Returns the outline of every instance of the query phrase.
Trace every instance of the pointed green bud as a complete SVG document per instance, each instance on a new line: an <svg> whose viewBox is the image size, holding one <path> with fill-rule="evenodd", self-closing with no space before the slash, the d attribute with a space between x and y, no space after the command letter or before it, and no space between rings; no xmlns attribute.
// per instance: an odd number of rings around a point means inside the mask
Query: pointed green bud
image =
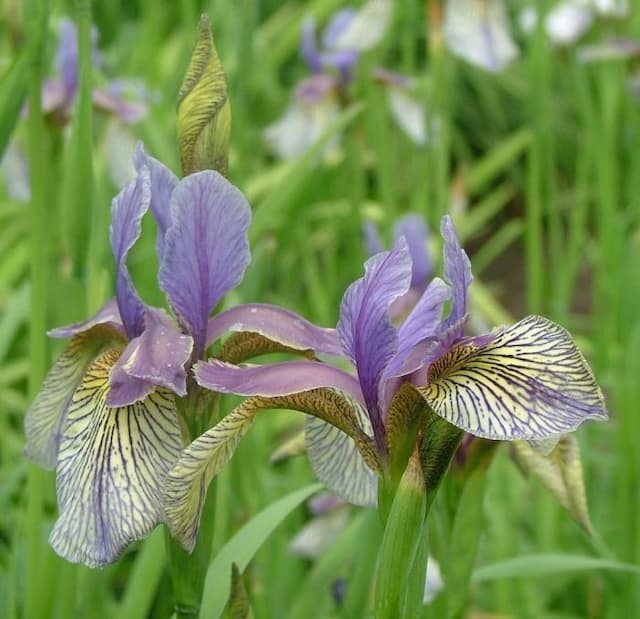
<svg viewBox="0 0 640 619"><path fill-rule="evenodd" d="M231 114L226 77L221 62L214 45L208 17L203 14L200 19L196 44L179 93L178 106L177 130L183 174L187 175L205 169L214 169L226 176L228 169L228 155L231 118Z"/></svg>
<svg viewBox="0 0 640 619"><path fill-rule="evenodd" d="M231 587L230 595L225 614L225 619L253 619L254 616L251 609L247 592L238 567L235 563L232 564Z"/></svg>

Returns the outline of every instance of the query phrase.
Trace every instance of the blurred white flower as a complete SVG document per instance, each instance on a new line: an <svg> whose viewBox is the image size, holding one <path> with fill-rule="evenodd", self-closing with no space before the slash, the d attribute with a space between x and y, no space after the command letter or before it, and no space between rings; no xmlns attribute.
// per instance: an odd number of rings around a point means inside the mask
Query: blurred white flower
<svg viewBox="0 0 640 619"><path fill-rule="evenodd" d="M440 568L438 562L431 556L428 557L425 586L423 597L423 604L428 605L444 587L444 583L441 574Z"/></svg>
<svg viewBox="0 0 640 619"><path fill-rule="evenodd" d="M1 162L0 167L7 194L10 198L18 202L28 202L31 196L29 180L29 167L26 155L16 142L12 140L8 144Z"/></svg>
<svg viewBox="0 0 640 619"><path fill-rule="evenodd" d="M315 517L306 524L294 538L289 545L289 553L309 559L313 559L317 557L330 546L339 534L345 527L349 518L349 509L348 505L344 504L324 514Z"/></svg>
<svg viewBox="0 0 640 619"><path fill-rule="evenodd" d="M455 55L490 72L500 72L518 56L519 51L511 36L507 13L501 0L446 0L443 31L446 44Z"/></svg>
<svg viewBox="0 0 640 619"><path fill-rule="evenodd" d="M390 22L393 7L391 0L368 0L358 11L354 12L347 26L333 40L333 48L342 50L351 49L361 52L370 50L380 42L384 35Z"/></svg>

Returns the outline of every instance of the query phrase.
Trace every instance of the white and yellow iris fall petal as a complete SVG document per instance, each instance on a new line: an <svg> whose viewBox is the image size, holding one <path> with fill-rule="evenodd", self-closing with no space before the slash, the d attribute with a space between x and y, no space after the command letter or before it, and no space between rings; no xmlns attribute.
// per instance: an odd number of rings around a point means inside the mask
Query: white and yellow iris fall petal
<svg viewBox="0 0 640 619"><path fill-rule="evenodd" d="M56 477L59 515L50 537L50 543L56 552L69 561L82 563L91 567L99 567L116 560L130 542L146 536L163 518L162 493L167 473L178 458L182 445L174 397L167 389L157 389L142 401L123 407L109 408L106 403L109 390L108 375L120 352L112 350L102 354L90 365L72 398L61 434Z"/></svg>
<svg viewBox="0 0 640 619"><path fill-rule="evenodd" d="M549 320L538 316L530 316L500 332L485 346L458 345L429 367L427 385L418 389L433 411L457 427L477 436L498 440L540 440L571 432L587 419L603 419L607 417L602 393L586 361L565 329Z"/></svg>

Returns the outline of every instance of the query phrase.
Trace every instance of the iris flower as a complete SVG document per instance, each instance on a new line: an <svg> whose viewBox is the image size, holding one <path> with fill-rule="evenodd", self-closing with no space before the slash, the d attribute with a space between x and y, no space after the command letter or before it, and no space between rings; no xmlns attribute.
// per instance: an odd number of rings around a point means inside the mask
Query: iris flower
<svg viewBox="0 0 640 619"><path fill-rule="evenodd" d="M603 396L587 363L566 330L541 316L529 316L512 326L474 337L465 336L467 290L472 280L469 260L459 243L449 216L440 223L444 244L444 280L434 277L413 309L398 328L392 324L389 314L392 304L410 289L412 273L411 257L405 240L399 238L391 251L378 253L365 262L365 275L350 286L343 297L337 329L344 354L354 373L318 361L304 360L257 366L239 366L213 359L193 366L197 382L205 388L248 396L243 403L185 449L167 479L165 498L166 519L175 537L189 549L193 545L208 481L223 467L260 410L285 407L307 413L307 451L316 474L329 489L355 504L376 504L378 477L389 475L390 453L402 442L399 436L412 414L429 421L418 434L418 441L429 450L429 424L439 417L460 430L495 440L549 440L576 429L585 419L606 419ZM445 302L450 301L449 313L442 318Z"/></svg>
<svg viewBox="0 0 640 619"><path fill-rule="evenodd" d="M311 75L297 84L293 92L292 101L282 117L264 130L264 138L275 154L284 159L296 158L301 155L321 137L338 115L348 87L351 82L360 53L371 49L380 42L389 22L391 13L391 3L387 0L370 0L358 10L351 8L342 9L335 13L324 30L318 47L315 19L309 18L303 23L300 52Z"/></svg>
<svg viewBox="0 0 640 619"><path fill-rule="evenodd" d="M239 190L214 170L198 172L179 180L165 165L148 156L139 145L134 156L138 175L112 201L110 240L116 264L116 294L89 320L50 331L51 337L72 339L51 370L25 418L26 455L45 468L55 468L59 516L50 536L51 547L64 558L94 567L114 561L131 541L144 537L163 519L162 496L166 475L179 458L189 420L183 417L188 405L178 407L176 397L192 396L196 387L189 371L194 361L204 356L205 348L225 332L247 330L242 339L229 339L226 358L243 359L269 342L274 347L331 352L338 347L329 331L314 327L292 313L267 305L246 305L233 308L209 320L209 315L229 289L238 284L250 259L247 236L251 215L249 205ZM127 256L141 233L141 220L150 207L157 224L158 281L175 316L175 322L164 310L146 305L137 293L127 267ZM297 325L283 334L282 319Z"/></svg>

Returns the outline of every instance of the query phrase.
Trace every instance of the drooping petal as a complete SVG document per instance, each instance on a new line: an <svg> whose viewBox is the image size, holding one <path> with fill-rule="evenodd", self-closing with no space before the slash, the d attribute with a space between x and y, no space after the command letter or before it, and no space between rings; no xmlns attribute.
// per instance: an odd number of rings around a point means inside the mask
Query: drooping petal
<svg viewBox="0 0 640 619"><path fill-rule="evenodd" d="M365 275L349 286L342 300L338 328L345 353L355 365L359 380L376 437L382 437L382 414L378 400L378 388L384 369L396 353L398 341L396 330L390 322L389 308L395 299L406 293L409 288L411 273L411 262L409 253L405 240L400 238L391 251L377 254L365 262Z"/></svg>
<svg viewBox="0 0 640 619"><path fill-rule="evenodd" d="M335 426L314 416L308 416L305 425L305 435L307 451L314 472L318 478L328 489L352 504L362 506L375 506L377 502L378 475L367 464L353 439ZM354 398L345 398L357 417L357 422L366 435L372 435L372 428L366 412Z"/></svg>
<svg viewBox="0 0 640 619"><path fill-rule="evenodd" d="M116 296L120 315L126 331L129 338L134 338L142 332L144 325L144 306L133 284L126 264L126 260L129 252L141 234L141 220L149 207L151 196L151 183L148 169L143 167L134 180L122 190L112 201L111 212L110 238L112 249L116 262L117 275L116 284Z"/></svg>
<svg viewBox="0 0 640 619"><path fill-rule="evenodd" d="M388 97L391 113L397 124L407 136L418 146L423 146L427 141L431 132L427 130L426 115L424 104L414 97L409 94L405 89L394 87L388 88Z"/></svg>
<svg viewBox="0 0 640 619"><path fill-rule="evenodd" d="M96 108L108 113L116 115L121 120L126 123L134 123L141 119L147 112L147 106L143 102L135 101L130 101L106 89L95 88L92 93L92 99Z"/></svg>
<svg viewBox="0 0 640 619"><path fill-rule="evenodd" d="M172 320L161 310L153 308L145 308L145 328L141 335L130 341L111 371L110 380L111 389L107 401L108 406L126 406L142 399L157 387L164 387L181 396L187 393L187 377L185 366L191 355L193 347L193 338L178 332Z"/></svg>
<svg viewBox="0 0 640 619"><path fill-rule="evenodd" d="M442 218L440 231L444 241L444 270L445 280L452 286L452 295L451 312L443 324L443 328L447 329L457 324L461 324L455 335L462 336L465 327L460 322L466 314L467 292L473 278L469 259L466 253L461 247L450 216L446 215Z"/></svg>
<svg viewBox="0 0 640 619"><path fill-rule="evenodd" d="M166 293L172 307L180 319L188 328L194 339L196 355L201 357L205 347L208 317L225 293L239 283L250 260L247 232L251 217L250 207L241 192L221 175L211 169L190 175L179 182L171 199L171 225L166 233L164 253L159 276L160 286Z"/></svg>
<svg viewBox="0 0 640 619"><path fill-rule="evenodd" d="M158 160L146 154L142 142L138 142L134 154L134 164L138 173L145 165L150 172L151 190L151 199L150 206L158 227L157 242L157 253L161 262L164 252L164 240L166 232L171 224L170 203L173 192L178 183L178 178L170 169Z"/></svg>
<svg viewBox="0 0 640 619"><path fill-rule="evenodd" d="M428 251L427 244L429 237L429 230L424 218L415 213L409 213L400 219L396 224L394 228L394 238L404 237L407 243L412 262L412 272L411 287L424 289L431 274L433 269L433 261Z"/></svg>
<svg viewBox="0 0 640 619"><path fill-rule="evenodd" d="M445 42L454 54L488 71L500 72L518 56L519 51L510 34L507 14L501 0L447 0L445 5L444 28Z"/></svg>
<svg viewBox="0 0 640 619"><path fill-rule="evenodd" d="M561 437L554 449L550 453L545 454L537 450L525 441L514 441L512 445L512 452L518 465L526 472L537 476L547 489L587 532L592 532L592 527L589 515L579 447L577 440L572 434Z"/></svg>
<svg viewBox="0 0 640 619"><path fill-rule="evenodd" d="M295 313L275 305L257 303L240 305L218 314L208 321L207 336L207 345L212 343L225 333L247 331L254 332L290 348L301 350L311 350L317 353L321 353L340 356L342 352L340 341L336 330L316 326Z"/></svg>
<svg viewBox="0 0 640 619"><path fill-rule="evenodd" d="M273 398L252 397L246 400L216 425L198 438L185 449L167 479L165 494L165 509L166 521L173 536L189 551L194 547L198 532L201 512L210 480L218 474L231 458L240 440L252 424L258 412L269 409L290 409L314 415L339 427L353 436L365 460L372 468L380 468L369 437L363 433L355 417L356 413L347 404L345 398L333 389L315 389L309 391Z"/></svg>
<svg viewBox="0 0 640 619"><path fill-rule="evenodd" d="M537 316L529 316L499 334L486 346L459 345L429 367L427 384L419 389L425 399L436 413L454 425L474 435L496 440L539 440L574 431L586 419L605 419L607 415L602 394L586 361L565 329L547 319Z"/></svg>
<svg viewBox="0 0 640 619"><path fill-rule="evenodd" d="M147 535L163 518L162 495L167 473L177 460L182 444L173 394L159 388L143 401L127 407L109 408L106 403L109 388L108 374L119 353L110 351L97 358L89 368L71 402L60 443L57 472L57 488L59 516L50 537L50 543L57 553L71 562L79 562L92 567L99 567L117 559L128 544Z"/></svg>
<svg viewBox="0 0 640 619"><path fill-rule="evenodd" d="M249 396L257 395L267 397L283 396L321 387L333 387L348 393L363 403L363 398L358 381L350 374L324 363L313 361L290 361L260 366L241 367L222 362L211 358L208 362L201 361L195 364L193 369L197 382L203 387L218 392Z"/></svg>
<svg viewBox="0 0 640 619"><path fill-rule="evenodd" d="M118 332L104 326L95 326L74 337L67 348L57 360L49 372L39 392L27 412L25 419L25 434L26 438L25 455L44 468L50 469L56 466L61 431L72 397L90 364L108 347L117 346L121 348L124 344Z"/></svg>
<svg viewBox="0 0 640 619"><path fill-rule="evenodd" d="M56 328L47 332L47 335L54 338L69 338L82 333L99 325L105 325L120 333L124 334L124 330L118 307L115 297L106 302L96 313L96 314L87 320Z"/></svg>

